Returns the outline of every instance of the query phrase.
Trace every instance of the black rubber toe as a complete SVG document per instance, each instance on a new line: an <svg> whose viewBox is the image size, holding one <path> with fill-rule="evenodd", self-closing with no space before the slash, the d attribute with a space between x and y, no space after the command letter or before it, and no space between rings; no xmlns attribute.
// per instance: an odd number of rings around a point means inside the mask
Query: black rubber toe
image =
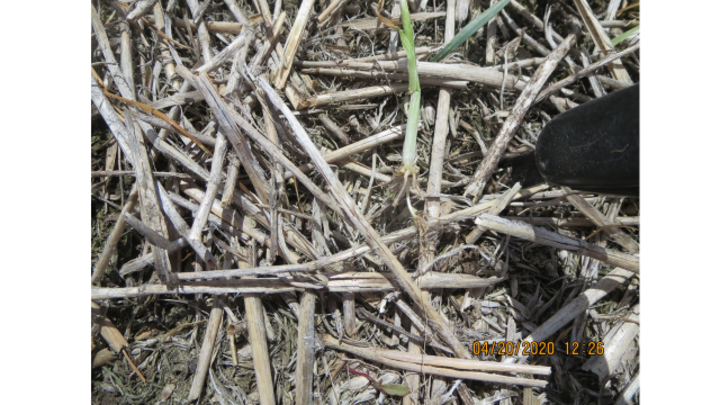
<svg viewBox="0 0 720 405"><path fill-rule="evenodd" d="M535 156L537 168L548 183L566 186L579 190L610 194L634 196L639 195L639 84L637 84L574 108L553 119L541 132L536 145Z"/></svg>

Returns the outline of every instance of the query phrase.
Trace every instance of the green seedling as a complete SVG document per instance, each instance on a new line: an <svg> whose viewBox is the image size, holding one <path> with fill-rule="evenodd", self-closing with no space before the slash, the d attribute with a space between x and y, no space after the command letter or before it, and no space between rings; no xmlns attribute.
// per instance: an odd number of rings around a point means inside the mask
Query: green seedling
<svg viewBox="0 0 720 405"><path fill-rule="evenodd" d="M612 45L614 46L618 44L628 38L639 30L640 26L639 25L631 29L616 37L611 40Z"/></svg>
<svg viewBox="0 0 720 405"><path fill-rule="evenodd" d="M410 101L408 111L408 118L405 138L403 148L402 172L406 173L410 171L414 174L418 171L415 165L416 151L416 142L420 112L421 91L419 81L419 76L417 68L417 61L415 53L414 34L407 0L400 0L403 29L398 31L403 47L407 54L409 77L408 76Z"/></svg>
<svg viewBox="0 0 720 405"><path fill-rule="evenodd" d="M408 93L410 97L406 133L403 148L401 173L406 174L413 175L417 173L417 167L415 166L417 133L420 114L420 105L421 97L415 49L413 29L407 0L400 0L402 25L402 29L398 27L395 21L386 18L381 15L381 11L384 1L380 1L378 5L378 14L380 22L396 30L397 31L404 49L407 54L409 75L408 80L409 86Z"/></svg>
<svg viewBox="0 0 720 405"><path fill-rule="evenodd" d="M410 205L407 184L408 177L412 179L412 183L419 192L416 176L419 170L415 163L416 159L416 149L418 126L420 115L421 92L417 67L413 29L409 8L407 0L400 0L402 28L397 25L395 21L385 18L380 14L385 0L381 0L378 5L378 15L379 21L397 31L404 49L407 55L408 65L408 94L410 99L407 114L406 134L403 146L402 163L399 174L404 177L403 187L407 199L410 212L414 217L414 211ZM403 195L402 190L397 196Z"/></svg>
<svg viewBox="0 0 720 405"><path fill-rule="evenodd" d="M508 4L511 0L500 0L478 16L467 25L457 34L451 40L442 50L431 59L433 63L442 59L452 52L456 48L463 44L466 40L484 26Z"/></svg>

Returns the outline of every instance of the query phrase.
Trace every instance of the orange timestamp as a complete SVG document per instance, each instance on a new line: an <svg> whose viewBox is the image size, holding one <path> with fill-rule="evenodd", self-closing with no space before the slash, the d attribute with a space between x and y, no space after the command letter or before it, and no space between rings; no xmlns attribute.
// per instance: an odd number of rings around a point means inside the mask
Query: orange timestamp
<svg viewBox="0 0 720 405"><path fill-rule="evenodd" d="M502 341L498 342L483 342L475 341L473 344L473 354L478 355L482 354L487 355L521 355L525 356L534 355L553 355L555 352L555 342L506 342Z"/></svg>
<svg viewBox="0 0 720 405"><path fill-rule="evenodd" d="M524 356L551 355L555 354L556 347L554 342L483 342L475 341L473 344L473 355L522 355ZM604 355L604 342L591 342L583 344L576 342L566 342L558 346L558 352L571 356L586 355Z"/></svg>
<svg viewBox="0 0 720 405"><path fill-rule="evenodd" d="M560 346L564 346L564 353L569 356L578 355L586 355L591 356L604 354L604 342L590 342L586 343L572 342L565 342Z"/></svg>

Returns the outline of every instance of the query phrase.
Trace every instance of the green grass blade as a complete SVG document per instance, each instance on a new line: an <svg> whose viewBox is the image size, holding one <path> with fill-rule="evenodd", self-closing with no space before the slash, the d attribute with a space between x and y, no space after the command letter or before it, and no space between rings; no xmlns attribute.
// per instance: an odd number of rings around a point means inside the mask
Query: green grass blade
<svg viewBox="0 0 720 405"><path fill-rule="evenodd" d="M612 45L614 46L618 44L626 39L637 31L638 31L640 27L638 24L638 26L625 32L622 34L616 37L611 40Z"/></svg>
<svg viewBox="0 0 720 405"><path fill-rule="evenodd" d="M419 75L417 69L417 61L416 57L415 52L414 42L410 36L409 39L403 31L398 31L399 36L404 49L406 52L408 61L409 77L409 91L420 91L419 80Z"/></svg>
<svg viewBox="0 0 720 405"><path fill-rule="evenodd" d="M401 12L401 17L403 25L403 30L406 36L413 44L413 48L414 50L414 45L413 28L409 8L407 0L400 0Z"/></svg>
<svg viewBox="0 0 720 405"><path fill-rule="evenodd" d="M416 59L413 29L407 0L400 0L403 28L397 30L403 47L407 54L408 62L408 76L410 100L408 111L408 117L406 130L406 134L403 147L403 171L409 170L415 167L417 127L419 122L421 97L420 92L419 78Z"/></svg>
<svg viewBox="0 0 720 405"><path fill-rule="evenodd" d="M445 57L455 49L461 45L471 36L484 26L508 4L511 0L500 0L478 16L467 25L456 35L452 39L442 50L431 59L432 63L438 61Z"/></svg>

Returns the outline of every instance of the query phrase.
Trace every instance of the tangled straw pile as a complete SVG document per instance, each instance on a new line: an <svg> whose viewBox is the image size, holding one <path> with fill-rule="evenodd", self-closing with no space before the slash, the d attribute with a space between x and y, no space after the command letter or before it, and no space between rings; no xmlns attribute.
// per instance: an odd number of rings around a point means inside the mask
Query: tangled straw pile
<svg viewBox="0 0 720 405"><path fill-rule="evenodd" d="M542 125L563 111L639 80L637 30L612 44L611 39L637 26L637 8L590 9L586 0L554 1L551 13L533 2L510 2L502 11L441 61L428 62L473 17L492 5L488 2L409 2L417 66L406 59L407 44L389 25L399 23L400 3L377 5L348 1L267 2L174 1L100 2L92 7L92 71L91 75L93 186L93 399L99 403L211 402L232 403L407 403L482 402L531 403L636 399L638 367L638 200L606 197L552 187L505 184L510 174L498 167L501 160L531 150ZM407 122L416 130L416 184L409 188L397 174ZM421 111L413 122L402 108L407 90ZM605 344L602 356L586 351L590 342ZM574 343L585 344L586 352L572 353ZM407 80L414 69L420 84ZM543 356L539 347L556 351Z"/></svg>

